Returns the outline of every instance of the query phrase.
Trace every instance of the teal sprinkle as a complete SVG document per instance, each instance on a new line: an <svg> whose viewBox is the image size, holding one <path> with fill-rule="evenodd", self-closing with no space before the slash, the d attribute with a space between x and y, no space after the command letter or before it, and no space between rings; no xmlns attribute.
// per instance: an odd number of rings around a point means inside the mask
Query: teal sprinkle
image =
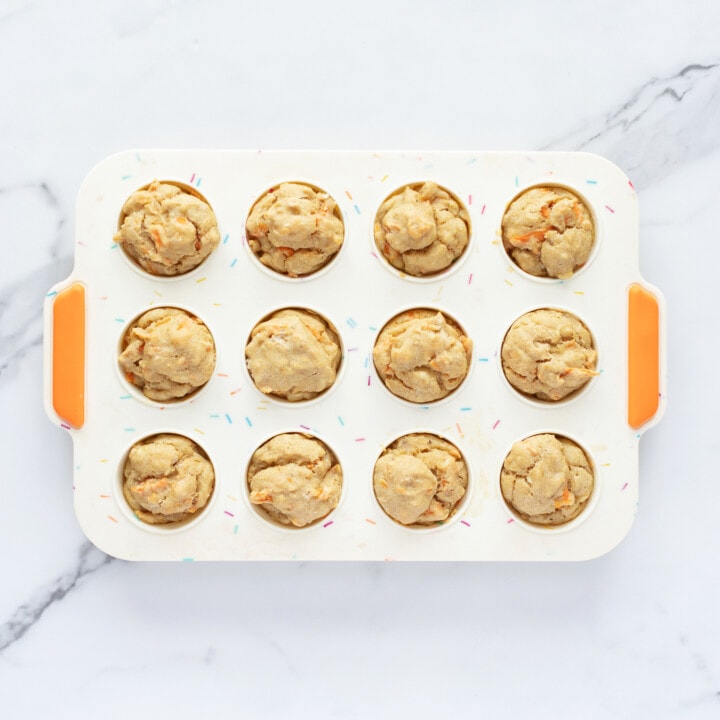
<svg viewBox="0 0 720 720"><path fill-rule="evenodd" d="M489 358L485 357L480 357L482 358L478 358L478 362L488 362L489 360Z"/></svg>
<svg viewBox="0 0 720 720"><path fill-rule="evenodd" d="M357 204L356 205L355 203L354 208L359 216L361 213L361 212Z"/></svg>
<svg viewBox="0 0 720 720"><path fill-rule="evenodd" d="M122 181L123 180L127 180L131 178L133 176L131 175L125 175L121 176Z"/></svg>
<svg viewBox="0 0 720 720"><path fill-rule="evenodd" d="M237 258L234 258L230 265L231 269L232 268L236 265L237 261Z"/></svg>
<svg viewBox="0 0 720 720"><path fill-rule="evenodd" d="M110 247L111 250L117 249L118 245L117 243L113 243Z"/></svg>
<svg viewBox="0 0 720 720"><path fill-rule="evenodd" d="M131 399L131 395L127 394L129 395L124 395L119 398L121 400L126 400Z"/></svg>
<svg viewBox="0 0 720 720"><path fill-rule="evenodd" d="M515 186L518 187L519 185L519 178L517 175L515 178Z"/></svg>
<svg viewBox="0 0 720 720"><path fill-rule="evenodd" d="M472 410L472 407L464 407L460 408L461 412L467 412Z"/></svg>
<svg viewBox="0 0 720 720"><path fill-rule="evenodd" d="M223 239L223 244L225 244L227 243L229 238L229 234L226 234Z"/></svg>
<svg viewBox="0 0 720 720"><path fill-rule="evenodd" d="M597 184L597 180L587 179L586 182L588 184L596 185Z"/></svg>
<svg viewBox="0 0 720 720"><path fill-rule="evenodd" d="M239 526L237 523L234 527L233 532L233 534L237 535L239 527Z"/></svg>
<svg viewBox="0 0 720 720"><path fill-rule="evenodd" d="M369 326L369 330L373 332L376 332L377 330L377 328L373 326Z"/></svg>
<svg viewBox="0 0 720 720"><path fill-rule="evenodd" d="M48 293L47 293L46 297L52 297L58 294L57 291L52 291Z"/></svg>
<svg viewBox="0 0 720 720"><path fill-rule="evenodd" d="M185 562L194 562L194 558L190 557L185 557L187 558L182 558L182 561Z"/></svg>
<svg viewBox="0 0 720 720"><path fill-rule="evenodd" d="M198 178L195 184L196 184L196 187L199 187L201 183L201 179L199 176Z"/></svg>
<svg viewBox="0 0 720 720"><path fill-rule="evenodd" d="M345 424L342 417L340 416L338 416L338 418L340 425L344 427Z"/></svg>
<svg viewBox="0 0 720 720"><path fill-rule="evenodd" d="M252 423L249 417L246 416L245 419L246 422L249 427L252 427Z"/></svg>
<svg viewBox="0 0 720 720"><path fill-rule="evenodd" d="M127 427L123 429L127 432L135 432L135 428L129 427Z"/></svg>
<svg viewBox="0 0 720 720"><path fill-rule="evenodd" d="M115 317L115 321L119 323L123 323L126 321L122 318Z"/></svg>
<svg viewBox="0 0 720 720"><path fill-rule="evenodd" d="M232 424L232 420L230 415L226 413L225 416L229 424Z"/></svg>
<svg viewBox="0 0 720 720"><path fill-rule="evenodd" d="M220 417L220 414L211 414L209 418L216 419Z"/></svg>

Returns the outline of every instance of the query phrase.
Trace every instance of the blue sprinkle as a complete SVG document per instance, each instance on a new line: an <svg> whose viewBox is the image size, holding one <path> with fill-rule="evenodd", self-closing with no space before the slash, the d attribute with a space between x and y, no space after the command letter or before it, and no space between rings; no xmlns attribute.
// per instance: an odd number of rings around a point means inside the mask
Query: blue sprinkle
<svg viewBox="0 0 720 720"><path fill-rule="evenodd" d="M135 428L131 427L127 427L123 429L127 432L135 432Z"/></svg>
<svg viewBox="0 0 720 720"><path fill-rule="evenodd" d="M215 419L219 418L221 416L218 414L212 414L211 413L210 418Z"/></svg>
<svg viewBox="0 0 720 720"><path fill-rule="evenodd" d="M354 207L358 215L362 214L361 213L359 208L357 204L355 204Z"/></svg>
<svg viewBox="0 0 720 720"><path fill-rule="evenodd" d="M480 357L482 358L478 358L478 362L488 362L489 360L489 358L485 357Z"/></svg>
<svg viewBox="0 0 720 720"><path fill-rule="evenodd" d="M129 395L124 395L119 398L120 400L124 400L131 399L131 395L127 394Z"/></svg>
<svg viewBox="0 0 720 720"><path fill-rule="evenodd" d="M195 559L191 557L187 557L182 559L183 562L193 562L194 560Z"/></svg>
<svg viewBox="0 0 720 720"><path fill-rule="evenodd" d="M356 322L353 318L349 317L351 318L347 318L346 323L352 328L358 327Z"/></svg>
<svg viewBox="0 0 720 720"><path fill-rule="evenodd" d="M340 416L338 416L338 418L340 425L344 427L345 424L342 417Z"/></svg>
<svg viewBox="0 0 720 720"><path fill-rule="evenodd" d="M113 243L110 248L112 250L116 249L118 246L118 244L117 243Z"/></svg>
<svg viewBox="0 0 720 720"><path fill-rule="evenodd" d="M237 262L237 258L234 258L230 265L231 268L235 266Z"/></svg>
<svg viewBox="0 0 720 720"><path fill-rule="evenodd" d="M597 184L597 180L587 179L586 182L588 184L596 185Z"/></svg>
<svg viewBox="0 0 720 720"><path fill-rule="evenodd" d="M46 297L52 297L58 294L57 291L52 291L48 293L47 293Z"/></svg>
<svg viewBox="0 0 720 720"><path fill-rule="evenodd" d="M233 532L233 534L237 534L238 532L239 526L237 523L234 527Z"/></svg>
<svg viewBox="0 0 720 720"><path fill-rule="evenodd" d="M377 328L373 326L368 326L370 331L375 332L377 331Z"/></svg>
<svg viewBox="0 0 720 720"><path fill-rule="evenodd" d="M252 423L249 417L246 416L245 419L246 422L249 427L252 427Z"/></svg>
<svg viewBox="0 0 720 720"><path fill-rule="evenodd" d="M132 175L124 175L120 177L122 180L126 180L132 177Z"/></svg>
<svg viewBox="0 0 720 720"><path fill-rule="evenodd" d="M117 318L116 316L115 321L119 323L123 323L126 321L122 318Z"/></svg>
<svg viewBox="0 0 720 720"><path fill-rule="evenodd" d="M199 176L195 184L197 188L198 187L199 187L201 183L201 179Z"/></svg>
<svg viewBox="0 0 720 720"><path fill-rule="evenodd" d="M225 244L227 243L229 238L229 234L226 234L223 239L223 244Z"/></svg>
<svg viewBox="0 0 720 720"><path fill-rule="evenodd" d="M467 412L472 410L472 407L464 407L460 408L461 412Z"/></svg>
<svg viewBox="0 0 720 720"><path fill-rule="evenodd" d="M367 368L369 364L369 356L366 356L364 363L364 368Z"/></svg>
<svg viewBox="0 0 720 720"><path fill-rule="evenodd" d="M229 424L232 424L232 420L230 415L226 413L225 416Z"/></svg>
<svg viewBox="0 0 720 720"><path fill-rule="evenodd" d="M425 405L420 408L423 410L429 410L429 406Z"/></svg>

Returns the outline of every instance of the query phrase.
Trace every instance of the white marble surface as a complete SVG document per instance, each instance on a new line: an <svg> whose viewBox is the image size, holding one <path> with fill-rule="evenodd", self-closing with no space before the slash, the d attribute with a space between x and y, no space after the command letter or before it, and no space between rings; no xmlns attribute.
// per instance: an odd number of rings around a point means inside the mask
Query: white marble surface
<svg viewBox="0 0 720 720"><path fill-rule="evenodd" d="M717 387L713 359L720 349L713 322L718 306L713 268L720 260L715 214L720 198L720 6L713 0L582 3L366 2L346 6L333 2L273 3L130 0L106 3L5 0L0 4L0 213L5 220L0 278L0 396L3 466L0 518L0 693L3 718L152 716L171 708L178 718L222 712L244 717L387 717L393 715L487 717L720 718L720 573L718 564ZM74 198L84 174L99 160L118 149L153 146L251 148L587 149L607 156L627 172L638 190L641 212L641 269L665 293L668 309L669 406L664 420L641 439L641 499L637 521L625 542L604 558L581 564L132 564L107 558L86 542L73 516L71 439L44 417L41 387L42 299L50 286L68 275L72 266Z"/></svg>

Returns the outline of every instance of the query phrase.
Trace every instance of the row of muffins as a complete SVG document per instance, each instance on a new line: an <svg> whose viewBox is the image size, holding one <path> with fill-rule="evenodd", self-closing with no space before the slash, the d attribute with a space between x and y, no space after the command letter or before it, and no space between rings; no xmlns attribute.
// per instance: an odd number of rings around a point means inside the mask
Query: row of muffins
<svg viewBox="0 0 720 720"><path fill-rule="evenodd" d="M470 371L473 343L453 317L436 309L418 307L397 314L379 332L371 355L378 376L393 395L408 402L423 405L445 399L461 385ZM337 379L342 358L342 346L338 332L329 321L309 309L287 308L273 312L254 326L245 345L245 363L252 382L265 396L291 403L313 400L331 388ZM186 399L207 383L214 372L216 351L213 337L204 322L189 312L173 306L149 309L129 325L119 347L119 366L126 380L152 401L164 403ZM579 318L565 310L542 308L526 313L512 323L501 344L501 367L510 385L525 396L552 403L570 397L597 375L597 355L592 334Z"/></svg>
<svg viewBox="0 0 720 720"><path fill-rule="evenodd" d="M215 214L208 202L193 189L157 180L132 194L124 204L115 240L138 267L155 276L180 276L199 266L221 242ZM308 277L322 269L338 254L346 235L342 215L335 199L320 189L303 183L285 182L270 189L253 204L244 226L248 246L263 265L279 275L292 278ZM470 215L461 201L451 191L431 181L400 186L383 201L374 218L373 235L378 252L393 267L406 275L419 278L432 277L450 269L466 251L470 237ZM595 225L588 204L578 194L562 186L546 185L527 188L508 204L501 223L503 246L512 262L524 272L534 277L568 279L587 263L595 242Z"/></svg>
<svg viewBox="0 0 720 720"><path fill-rule="evenodd" d="M261 516L283 527L301 528L320 523L339 505L343 485L343 469L336 455L321 439L307 433L289 432L272 436L253 452L246 469L245 483L248 500ZM378 505L389 518L404 527L423 528L444 524L458 511L469 489L469 465L459 448L446 438L427 432L414 432L399 437L382 450L373 467L372 486ZM593 465L583 448L565 436L542 432L515 442L504 460L498 481L502 498L513 515L532 525L550 527L562 526L579 516L586 508L596 486ZM122 494L133 514L145 525L176 526L198 516L208 504L215 488L215 468L205 451L188 437L165 432L142 439L132 446L123 461L121 474Z"/></svg>

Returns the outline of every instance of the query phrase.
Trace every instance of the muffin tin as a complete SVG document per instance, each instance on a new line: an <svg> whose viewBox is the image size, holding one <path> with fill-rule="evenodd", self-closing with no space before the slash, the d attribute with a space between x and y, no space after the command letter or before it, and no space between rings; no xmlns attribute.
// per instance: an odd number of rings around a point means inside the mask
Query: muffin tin
<svg viewBox="0 0 720 720"><path fill-rule="evenodd" d="M665 310L662 295L639 275L637 198L631 183L617 167L601 157L583 153L407 152L336 152L141 150L112 155L90 172L77 199L75 263L72 275L49 291L45 301L45 398L48 417L69 432L74 442L73 492L77 516L86 535L103 551L120 558L150 560L578 560L602 555L620 542L632 525L638 501L638 452L641 433L660 419L665 407ZM151 277L132 263L112 240L127 196L155 179L184 185L203 195L216 212L222 240L219 247L194 271L174 278ZM397 400L381 385L372 365L373 343L385 320L410 307L433 307L456 319L473 341L472 368L465 382L444 401L421 407ZM257 320L282 307L307 307L328 319L340 334L344 350L342 372L332 389L310 403L279 403L260 395L243 367L245 341ZM164 306L182 307L204 320L214 336L217 353L215 373L207 385L185 402L161 404L139 399L117 370L117 347L130 322L148 308ZM341 503L322 521L300 531L276 527L260 518L248 501L245 474L249 457L267 438L282 432L301 432L317 436L335 452L345 473ZM564 308L582 318L597 341L599 374L579 396L555 405L530 401L512 390L503 375L498 356L507 328L525 311L545 307ZM244 221L260 194L283 181L303 182L328 191L339 204L345 224L344 247L320 273L302 278L282 277L260 265L245 241ZM410 432L431 432L454 442L469 463L469 492L450 521L429 530L402 527L387 517L374 498L371 471L384 446ZM406 277L380 258L371 235L376 209L397 187L432 179L455 194L470 213L471 237L465 253L445 273L423 278ZM506 256L499 234L504 210L523 188L548 184L565 186L579 193L592 209L597 242L587 265L565 281L527 276ZM595 494L577 520L554 529L519 522L506 506L499 489L500 466L513 442L542 431L568 436L585 449L595 469ZM202 447L214 465L217 485L206 509L180 527L147 526L134 517L122 497L120 475L126 454L134 442L163 431L185 435Z"/></svg>

